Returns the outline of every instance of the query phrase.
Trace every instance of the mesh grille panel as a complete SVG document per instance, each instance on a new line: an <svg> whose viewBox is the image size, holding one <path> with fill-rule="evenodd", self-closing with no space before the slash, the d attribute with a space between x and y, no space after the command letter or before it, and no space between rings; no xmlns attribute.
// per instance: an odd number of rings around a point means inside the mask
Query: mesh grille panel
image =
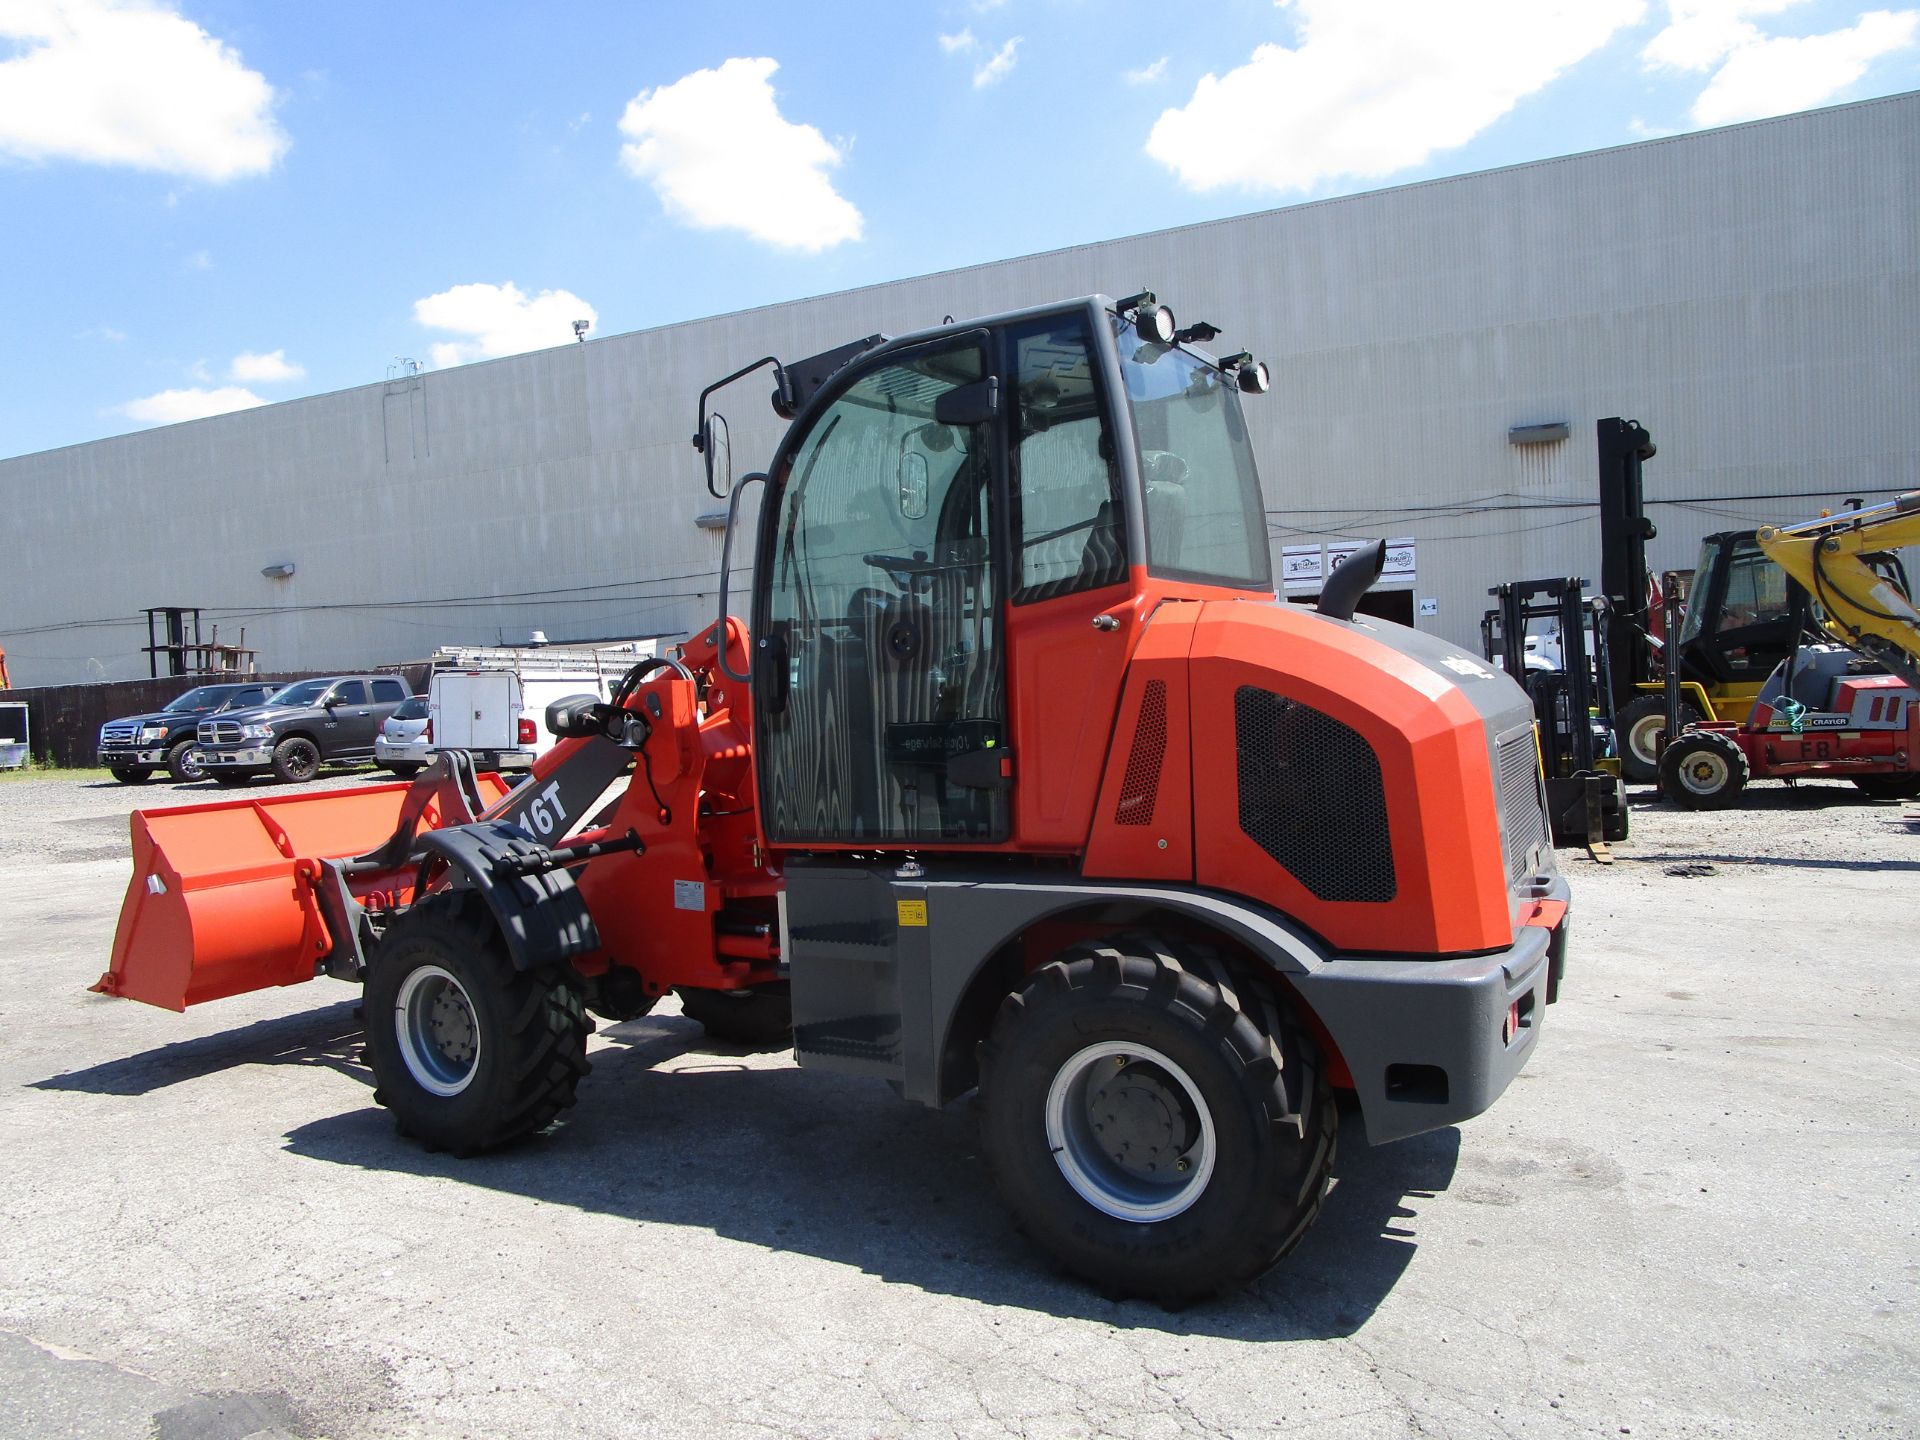
<svg viewBox="0 0 1920 1440"><path fill-rule="evenodd" d="M1513 885L1527 872L1531 851L1547 839L1538 778L1538 760L1531 726L1499 739L1496 754L1499 811L1508 884Z"/></svg>
<svg viewBox="0 0 1920 1440"><path fill-rule="evenodd" d="M1137 728L1115 813L1115 824L1143 826L1151 823L1154 815L1167 738L1166 707L1166 683L1152 679L1144 688Z"/></svg>
<svg viewBox="0 0 1920 1440"><path fill-rule="evenodd" d="M1256 687L1242 686L1235 691L1235 708L1240 822L1242 831L1321 900L1386 903L1397 891L1380 766L1372 747L1356 730L1310 706Z"/></svg>

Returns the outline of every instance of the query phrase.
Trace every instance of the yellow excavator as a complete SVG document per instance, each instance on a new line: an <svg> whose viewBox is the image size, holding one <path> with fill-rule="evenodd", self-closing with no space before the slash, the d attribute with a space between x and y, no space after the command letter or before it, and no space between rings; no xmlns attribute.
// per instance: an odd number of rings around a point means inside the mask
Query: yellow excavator
<svg viewBox="0 0 1920 1440"><path fill-rule="evenodd" d="M1752 537L1761 555L1805 592L1798 613L1834 643L1797 644L1772 670L1742 722L1683 718L1679 673L1669 675L1665 695L1667 741L1660 748L1659 782L1668 799L1685 809L1719 808L1732 803L1750 779L1847 779L1873 799L1920 799L1920 614L1896 550L1920 543L1920 490L1873 506L1857 507L1794 525L1761 527Z"/></svg>
<svg viewBox="0 0 1920 1440"><path fill-rule="evenodd" d="M1784 527L1764 526L1755 535L1762 551L1804 587L1818 607L1813 617L1835 641L1871 658L1920 692L1920 612L1899 578L1901 572L1884 558L1899 548L1920 545L1920 489L1886 502Z"/></svg>

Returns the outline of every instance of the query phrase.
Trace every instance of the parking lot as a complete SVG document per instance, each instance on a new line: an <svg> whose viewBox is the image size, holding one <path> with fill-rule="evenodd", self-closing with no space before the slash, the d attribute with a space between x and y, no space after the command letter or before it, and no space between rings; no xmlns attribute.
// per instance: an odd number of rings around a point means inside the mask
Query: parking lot
<svg viewBox="0 0 1920 1440"><path fill-rule="evenodd" d="M1243 1293L1179 1313L1109 1300L1049 1270L1008 1223L979 1160L967 1103L936 1113L900 1103L884 1086L797 1071L789 1059L715 1046L671 1005L593 1037L593 1070L566 1125L510 1152L462 1162L397 1139L362 1066L355 991L330 981L218 1002L182 1016L85 992L105 966L128 867L125 814L134 807L213 797L213 790L32 777L0 786L0 1432L10 1436L976 1436L1385 1435L1906 1436L1920 1428L1919 1240L1920 835L1900 804L1864 802L1846 785L1754 786L1739 812L1692 815L1644 804L1610 867L1566 851L1577 917L1567 983L1530 1066L1494 1110L1465 1126L1372 1150L1350 1126L1323 1219L1288 1263Z"/></svg>

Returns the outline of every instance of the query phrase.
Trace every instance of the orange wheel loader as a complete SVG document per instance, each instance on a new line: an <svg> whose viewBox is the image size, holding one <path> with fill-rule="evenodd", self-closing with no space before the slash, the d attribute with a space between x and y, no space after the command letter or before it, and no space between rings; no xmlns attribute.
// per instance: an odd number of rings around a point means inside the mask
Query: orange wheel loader
<svg viewBox="0 0 1920 1440"><path fill-rule="evenodd" d="M102 990L170 1007L324 975L362 984L375 1097L423 1144L470 1154L540 1131L576 1099L592 1020L637 1018L670 991L716 1037L792 1043L800 1065L887 1081L907 1099L938 1107L978 1087L985 1150L1007 1202L1036 1244L1106 1291L1182 1303L1261 1274L1302 1238L1329 1187L1340 1092L1351 1092L1373 1143L1456 1124L1491 1105L1531 1054L1564 967L1569 895L1550 848L1531 706L1511 679L1440 639L1352 613L1382 560L1373 545L1331 577L1317 611L1276 600L1259 479L1240 404L1268 382L1250 355L1211 359L1150 292L1117 301L1097 296L850 346L790 366L764 359L702 393L698 434L711 490L732 495L718 619L669 658L641 663L607 700L559 701L546 718L561 740L515 790L450 752L413 783L135 814L135 871ZM767 366L787 429L766 473L715 479L709 397ZM733 522L750 481L762 486L749 626L726 614Z"/></svg>

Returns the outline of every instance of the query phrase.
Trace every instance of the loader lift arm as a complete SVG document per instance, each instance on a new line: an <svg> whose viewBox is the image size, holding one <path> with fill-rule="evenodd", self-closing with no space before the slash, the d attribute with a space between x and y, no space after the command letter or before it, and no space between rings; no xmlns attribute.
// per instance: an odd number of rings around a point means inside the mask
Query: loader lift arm
<svg viewBox="0 0 1920 1440"><path fill-rule="evenodd" d="M1878 661L1920 691L1920 613L1897 565L1877 567L1873 558L1904 546L1920 545L1920 489L1881 504L1784 527L1762 526L1755 537L1764 552L1805 587L1822 610L1821 627L1837 641Z"/></svg>

